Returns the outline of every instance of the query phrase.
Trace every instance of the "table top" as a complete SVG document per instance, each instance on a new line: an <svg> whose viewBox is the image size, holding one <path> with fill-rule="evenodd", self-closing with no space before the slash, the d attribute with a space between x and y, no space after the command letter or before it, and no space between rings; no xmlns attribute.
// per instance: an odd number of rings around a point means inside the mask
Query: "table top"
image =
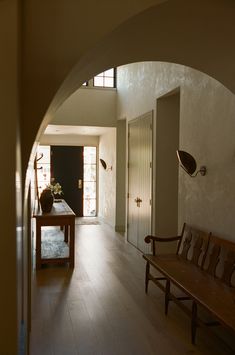
<svg viewBox="0 0 235 355"><path fill-rule="evenodd" d="M60 200L60 201L57 202L57 201L53 203L52 210L48 213L43 213L41 209L37 207L36 206L35 210L33 214L33 217L38 218L47 218L62 216L74 216L75 218L75 214L73 211L64 200Z"/></svg>

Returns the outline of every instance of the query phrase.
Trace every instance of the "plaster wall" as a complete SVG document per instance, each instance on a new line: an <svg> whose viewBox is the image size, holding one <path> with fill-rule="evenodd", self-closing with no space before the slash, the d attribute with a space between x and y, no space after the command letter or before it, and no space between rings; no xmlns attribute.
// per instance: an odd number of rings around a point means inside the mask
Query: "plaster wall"
<svg viewBox="0 0 235 355"><path fill-rule="evenodd" d="M156 149L156 169L155 196L155 229L158 235L177 235L178 229L178 176L179 166L176 155L176 151L179 146L179 127L180 91L178 91L162 97L157 100L156 121L156 137L155 141Z"/></svg>
<svg viewBox="0 0 235 355"><path fill-rule="evenodd" d="M115 226L116 204L116 129L114 128L107 133L100 136L99 149L99 158L101 158L106 162L108 169L104 170L100 163L99 165L99 216L103 218L105 222L113 227ZM109 168L112 167L112 170Z"/></svg>
<svg viewBox="0 0 235 355"><path fill-rule="evenodd" d="M58 3L26 0L22 6L22 15L23 21L22 25L24 45L22 56L23 64L23 90L22 94L23 112L22 148L24 153L23 160L23 166L26 170L34 140L38 142L43 131L61 104L87 80L105 69L114 66L110 56L105 54L106 50L102 43L103 39L108 37L113 30L131 17L156 4L162 3L167 0L152 0L138 1L134 0L113 2L105 0L90 4L90 2L71 1L69 5L67 0L60 0ZM104 63L104 58L95 68L94 63L99 59L95 53L100 46L102 55L109 63ZM77 73L71 71L77 63L79 68ZM89 26L87 26L87 17L89 13ZM35 144L33 152L37 151ZM113 54L114 59L117 54Z"/></svg>
<svg viewBox="0 0 235 355"><path fill-rule="evenodd" d="M52 145L81 146L98 146L99 142L99 136L79 135L67 135L65 134L61 135L59 134L55 135L45 134L41 137L40 141L40 145Z"/></svg>
<svg viewBox="0 0 235 355"><path fill-rule="evenodd" d="M125 232L126 228L125 229L126 223L126 167L127 169L126 160L126 120L122 119L117 121L116 154L116 167L117 171L116 178L117 178L116 185L116 223L115 227L116 231L123 233Z"/></svg>
<svg viewBox="0 0 235 355"><path fill-rule="evenodd" d="M234 90L235 84L233 72L235 51L232 45L235 31L234 13L235 9L234 1L230 0L167 0L152 0L138 1L134 0L114 2L103 0L93 4L91 10L89 2L71 2L69 7L66 0L61 0L57 2L49 2L25 0L22 7L23 29L22 37L24 42L22 60L23 67L22 86L22 133L23 167L25 173L33 143L38 140L46 125L50 122L59 106L88 79L105 69L134 61L157 60L184 64L206 72L217 78L227 86ZM89 27L83 22L89 12Z"/></svg>
<svg viewBox="0 0 235 355"><path fill-rule="evenodd" d="M116 126L116 89L91 88L81 87L63 103L56 113L51 123L58 125L75 125L96 126L100 126L104 127L107 126L112 127Z"/></svg>
<svg viewBox="0 0 235 355"><path fill-rule="evenodd" d="M157 62L148 62L132 64L118 68L118 118L125 117L130 120L152 109L156 110L156 99L180 86L180 138L179 143L180 149L186 150L194 156L199 165L207 165L208 173L205 177L199 176L192 178L179 168L178 225L180 230L184 221L213 232L229 239L235 239L235 225L234 221L235 205L235 147L234 138L231 132L235 131L235 98L233 94L217 81L198 71L180 65ZM156 167L155 165L153 186L156 186ZM157 153L155 148L154 153L154 163L156 160ZM154 119L155 123L154 132L156 129L156 113Z"/></svg>
<svg viewBox="0 0 235 355"><path fill-rule="evenodd" d="M1 259L2 267L1 279L7 291L1 293L2 318L3 318L1 333L1 350L15 355L16 313L15 305L16 291L15 189L16 163L15 159L16 131L20 129L22 136L21 141L24 179L33 143L44 130L59 105L86 80L95 74L109 67L140 60L161 60L183 63L210 73L221 80L234 91L235 83L233 72L235 51L233 44L234 32L234 0L190 0L164 1L163 6L159 5L141 14L141 11L163 1L154 0L136 1L136 0L112 2L105 0L94 3L91 11L90 2L71 2L69 7L67 0L62 0L55 2L26 0L22 2L14 0L10 1L0 1L0 40L1 44L0 71L1 82L0 109L4 125L4 133L1 139L1 152L8 152L1 155L1 166L5 166L1 175L2 197L0 206L2 221ZM17 91L20 86L21 103L18 111L19 98ZM76 64L76 70L65 80L69 72ZM21 85L18 85L18 77L22 69ZM17 63L19 51L21 55L21 63ZM114 31L112 31L124 22L124 26ZM85 22L89 13L89 27ZM21 34L22 44L17 38ZM19 121L19 110L23 114ZM19 179L17 189L21 190ZM138 17L129 18L140 13ZM34 158L32 153L31 166ZM20 11L16 8L19 3Z"/></svg>
<svg viewBox="0 0 235 355"><path fill-rule="evenodd" d="M0 245L1 254L0 263L0 277L1 281L0 304L1 310L0 335L0 353L8 355L17 354L18 336L20 330L22 302L22 281L21 277L22 257L21 249L22 245L21 218L22 189L21 185L20 164L19 111L18 80L18 67L19 63L18 50L19 40L18 35L19 31L18 14L18 1L0 1L0 46L1 50L0 63L0 115L2 124L2 128L0 144L0 164L1 168L0 183L1 198L0 200L1 222ZM18 200L16 205L16 195Z"/></svg>

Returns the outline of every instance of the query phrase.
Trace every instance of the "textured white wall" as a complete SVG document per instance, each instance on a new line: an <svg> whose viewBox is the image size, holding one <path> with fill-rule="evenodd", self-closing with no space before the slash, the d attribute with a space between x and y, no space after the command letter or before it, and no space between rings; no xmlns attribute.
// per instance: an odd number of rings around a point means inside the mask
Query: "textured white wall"
<svg viewBox="0 0 235 355"><path fill-rule="evenodd" d="M116 140L117 138L116 151L116 167L117 171L116 178L117 179L116 184L116 223L115 227L116 231L121 232L121 233L125 232L126 222L126 166L126 156L127 152L126 141L126 120L117 120L117 133Z"/></svg>
<svg viewBox="0 0 235 355"><path fill-rule="evenodd" d="M112 170L104 170L99 162L99 216L106 220L104 221L114 227L115 225L116 203L116 129L114 128L107 133L100 136L99 149L99 158L102 158L107 164L108 168L112 166Z"/></svg>
<svg viewBox="0 0 235 355"><path fill-rule="evenodd" d="M107 126L112 127L116 126L116 89L89 88L83 87L79 89L65 101L56 113L51 123L54 124L71 125L100 126L104 127Z"/></svg>
<svg viewBox="0 0 235 355"><path fill-rule="evenodd" d="M62 135L58 134L56 135L45 134L41 137L40 141L40 145L57 145L86 146L98 146L99 142L99 136L76 135Z"/></svg>
<svg viewBox="0 0 235 355"><path fill-rule="evenodd" d="M235 208L235 144L234 135L230 133L235 131L235 96L217 81L200 72L186 67L173 64L156 62L147 62L128 65L118 68L118 118L125 117L129 120L152 109L156 110L156 99L175 88L180 87L180 148L189 152L196 158L198 165L207 165L208 173L205 177L199 176L191 179L181 168L179 175L179 230L184 221L219 234L229 239L235 239L235 224L234 220Z"/></svg>

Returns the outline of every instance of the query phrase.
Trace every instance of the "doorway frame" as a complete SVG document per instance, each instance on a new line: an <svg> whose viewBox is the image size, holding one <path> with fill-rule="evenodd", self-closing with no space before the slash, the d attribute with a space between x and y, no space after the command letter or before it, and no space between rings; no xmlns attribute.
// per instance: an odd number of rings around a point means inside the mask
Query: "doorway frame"
<svg viewBox="0 0 235 355"><path fill-rule="evenodd" d="M156 98L156 116L154 122L154 155L153 159L154 163L153 172L154 175L153 180L153 234L169 235L175 235L178 231L179 212L178 209L179 205L178 198L179 180L178 182L179 171L178 160L177 162L176 151L172 159L175 159L174 167L167 172L170 179L177 189L177 201L174 206L177 217L177 225L173 226L176 223L172 220L170 229L164 227L163 217L161 222L158 224L157 217L158 211L163 207L158 205L158 193L160 189L160 185L158 184L159 172L158 162L159 164L158 148L162 149L163 142L158 138L166 133L166 132L173 136L169 137L175 140L175 151L180 146L180 117L181 95L180 85L173 89ZM172 121L174 118L178 122L173 122L174 126L173 133L172 130ZM171 125L171 131L167 130L167 126ZM168 189L168 199L171 197ZM163 120L168 120L168 122L163 122ZM160 164L164 164L164 162L160 162ZM169 118L169 112L170 110L170 117ZM169 155L169 152L165 153Z"/></svg>
<svg viewBox="0 0 235 355"><path fill-rule="evenodd" d="M151 169L150 174L150 197L149 195L150 201L150 229L149 233L152 233L153 227L153 160L154 154L153 156L154 136L153 132L154 116L154 111L150 110L139 116L135 118L128 121L127 124L127 171L126 173L127 181L126 185L127 189L127 193L126 214L126 241L132 244L133 245L128 239L129 225L129 200L130 196L129 194L130 186L129 171L130 149L129 139L130 135L129 133L130 131L130 124L131 124L138 120L146 118L146 116L151 115L151 121L150 125L151 135L151 148L150 169ZM146 245L146 249L145 252L150 252L151 246ZM134 246L139 250L138 246Z"/></svg>

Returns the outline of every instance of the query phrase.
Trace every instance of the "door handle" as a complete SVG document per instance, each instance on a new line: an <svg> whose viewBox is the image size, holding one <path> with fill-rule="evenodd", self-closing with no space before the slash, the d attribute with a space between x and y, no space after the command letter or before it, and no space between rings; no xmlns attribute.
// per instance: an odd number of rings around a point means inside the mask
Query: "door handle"
<svg viewBox="0 0 235 355"><path fill-rule="evenodd" d="M138 197L134 200L136 203L138 208L139 206L140 208L140 203L143 201Z"/></svg>
<svg viewBox="0 0 235 355"><path fill-rule="evenodd" d="M83 184L83 180L82 179L78 179L78 189L82 189Z"/></svg>

